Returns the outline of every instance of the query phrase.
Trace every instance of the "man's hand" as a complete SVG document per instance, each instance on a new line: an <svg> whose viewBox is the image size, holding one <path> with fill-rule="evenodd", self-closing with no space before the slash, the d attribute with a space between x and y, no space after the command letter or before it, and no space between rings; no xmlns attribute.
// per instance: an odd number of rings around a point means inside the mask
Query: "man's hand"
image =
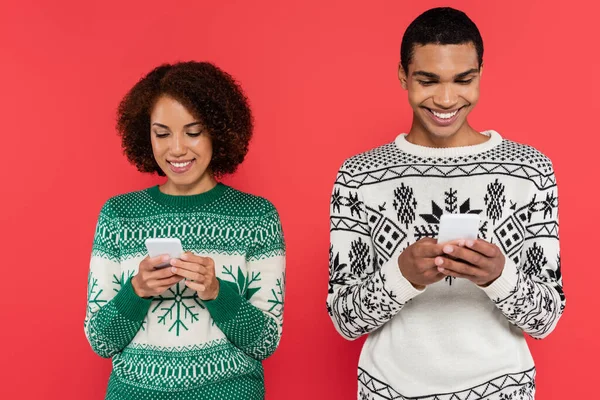
<svg viewBox="0 0 600 400"><path fill-rule="evenodd" d="M439 271L435 262L437 257L443 256L443 245L437 244L436 240L431 238L424 238L407 247L400 255L398 259L398 265L403 276L416 288L421 290L426 286L435 283L447 276Z"/></svg>
<svg viewBox="0 0 600 400"><path fill-rule="evenodd" d="M500 249L495 245L480 239L476 240L460 241L443 245L441 250L449 257L439 256L435 257L435 263L437 270L444 275L467 279L482 287L488 286L496 280L502 273L505 263L505 258Z"/></svg>

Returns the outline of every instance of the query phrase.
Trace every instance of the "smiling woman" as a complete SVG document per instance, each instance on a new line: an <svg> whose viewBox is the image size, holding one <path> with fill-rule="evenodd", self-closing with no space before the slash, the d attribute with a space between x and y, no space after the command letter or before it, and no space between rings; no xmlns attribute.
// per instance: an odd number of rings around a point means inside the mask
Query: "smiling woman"
<svg viewBox="0 0 600 400"><path fill-rule="evenodd" d="M278 213L269 201L234 189L217 182L220 176L234 172L246 155L252 132L252 119L245 95L232 77L209 63L188 62L157 67L131 89L119 106L117 126L127 158L141 171L167 176L162 185L110 198L100 213L95 235L88 280L88 304L84 330L93 350L101 356L113 358L113 367L106 399L263 399L264 380L261 362L277 349L282 330L285 263L285 245ZM166 256L149 257L143 243L150 238L175 238L181 241L185 253L173 260Z"/></svg>
<svg viewBox="0 0 600 400"><path fill-rule="evenodd" d="M164 134L185 132L188 136L203 132L210 137L213 150L210 165L210 172L216 176L235 172L238 166L244 160L252 134L253 126L252 116L246 98L241 89L230 75L209 63L187 62L173 65L163 65L156 68L136 84L124 98L119 106L117 128L121 135L123 147L128 158L141 172L155 172L164 177L167 171L153 152L154 136L164 137ZM184 124L180 126L168 126L168 122L175 119Z"/></svg>
<svg viewBox="0 0 600 400"><path fill-rule="evenodd" d="M216 182L213 173L209 168L213 152L211 139L206 129L182 104L169 96L163 95L156 101L150 117L152 129L151 141L154 158L161 170L168 176L168 180L162 187L163 192L171 194L183 193L192 194L204 192L215 186Z"/></svg>

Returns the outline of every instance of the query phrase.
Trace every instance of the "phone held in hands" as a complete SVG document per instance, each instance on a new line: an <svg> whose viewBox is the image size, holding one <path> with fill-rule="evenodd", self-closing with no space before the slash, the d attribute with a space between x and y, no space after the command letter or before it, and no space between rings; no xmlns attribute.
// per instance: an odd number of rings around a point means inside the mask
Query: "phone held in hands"
<svg viewBox="0 0 600 400"><path fill-rule="evenodd" d="M447 213L442 215L440 219L438 238L438 243L446 243L461 240L476 240L478 236L480 217L476 214L451 214Z"/></svg>
<svg viewBox="0 0 600 400"><path fill-rule="evenodd" d="M175 258L180 258L183 253L184 253L180 239L176 238L150 238L145 240L145 244L150 257L155 257L166 254L172 259ZM171 264L168 262L156 266L156 268L163 268L168 266Z"/></svg>

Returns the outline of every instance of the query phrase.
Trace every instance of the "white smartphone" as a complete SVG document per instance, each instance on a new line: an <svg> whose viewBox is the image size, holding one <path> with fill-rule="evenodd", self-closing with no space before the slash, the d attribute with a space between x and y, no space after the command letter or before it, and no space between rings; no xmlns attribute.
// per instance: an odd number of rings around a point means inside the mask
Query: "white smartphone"
<svg viewBox="0 0 600 400"><path fill-rule="evenodd" d="M440 219L438 238L438 243L446 243L458 240L476 240L478 236L480 217L476 214L451 214L447 213L442 215Z"/></svg>
<svg viewBox="0 0 600 400"><path fill-rule="evenodd" d="M176 238L150 238L145 240L145 244L148 251L149 257L155 257L166 254L173 258L180 258L183 253L184 253L180 239ZM166 262L155 267L158 268L163 268L168 266L170 262Z"/></svg>

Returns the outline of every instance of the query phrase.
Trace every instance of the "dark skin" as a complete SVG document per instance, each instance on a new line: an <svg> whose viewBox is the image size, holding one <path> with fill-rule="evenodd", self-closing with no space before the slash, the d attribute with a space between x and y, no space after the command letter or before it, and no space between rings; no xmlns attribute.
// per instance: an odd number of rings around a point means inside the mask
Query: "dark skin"
<svg viewBox="0 0 600 400"><path fill-rule="evenodd" d="M171 287L182 280L186 279L185 283L189 288L198 292L198 296L203 300L213 300L218 296L220 285L215 273L215 267L214 262L211 258L198 256L190 252L185 252L180 259L171 259L170 262L171 267L156 269L156 266L169 261L169 255L154 257L155 258L146 257L140 264L138 273L132 279L132 284L137 295L141 297L148 298L161 295Z"/></svg>
<svg viewBox="0 0 600 400"><path fill-rule="evenodd" d="M201 300L212 300L217 298L220 287L219 281L216 276L213 258L197 256L189 251L182 255L181 260L175 259L171 260L171 271L178 276L186 279L185 283L187 287L197 292Z"/></svg>
<svg viewBox="0 0 600 400"><path fill-rule="evenodd" d="M169 261L169 256L159 256L153 258L147 257L143 259L139 265L138 273L132 279L132 285L136 294L140 297L148 298L160 295L172 286L182 280L183 276L174 275L170 268L162 268L158 269L155 267Z"/></svg>
<svg viewBox="0 0 600 400"><path fill-rule="evenodd" d="M400 66L399 77L402 87L407 90L409 103L413 109L413 123L406 139L413 144L436 148L479 145L489 139L471 127L466 118L477 103L482 69L479 64L475 47L471 43L458 45L433 45L415 46L413 58L406 72ZM420 290L448 276L467 279L484 288L494 282L502 273L505 263L504 255L496 245L480 239L473 241L460 241L444 244L437 244L436 239L424 238L407 247L398 258L398 265L404 277L416 288ZM433 112L446 114L457 115L451 124L438 124L432 116Z"/></svg>
<svg viewBox="0 0 600 400"><path fill-rule="evenodd" d="M179 102L167 96L161 96L153 108L151 116L152 129L151 136L153 152L156 161L167 176L167 182L159 188L164 193L174 195L187 195L203 193L213 188L217 183L208 167L212 156L212 143L201 123ZM146 258L140 263L139 271L132 279L132 285L136 294L141 297L151 297L161 295L173 285L187 278L185 285L197 292L201 300L212 300L217 297L219 290L219 282L215 275L214 261L209 258L197 256L189 252L182 255L181 260L175 259L170 261L171 267L155 270L156 266L169 261L169 257ZM177 173L171 169L171 162L190 163L190 168L184 173Z"/></svg>
<svg viewBox="0 0 600 400"><path fill-rule="evenodd" d="M467 279L476 284L483 287L489 286L492 283L500 276L504 268L505 262L505 257L497 246L483 240L477 240L459 241L454 244L445 244L442 249L446 257L439 256L434 260L438 271L444 275Z"/></svg>
<svg viewBox="0 0 600 400"><path fill-rule="evenodd" d="M408 93L408 101L413 111L413 122L406 139L411 143L423 146L436 148L466 146L484 142L489 138L480 133L469 125L467 118L478 102L482 72L475 47L471 44L451 45L439 45L429 44L424 46L415 46L413 57L406 72L400 65L398 74L401 85ZM431 111L441 113L458 112L457 117L451 125L441 125L432 118Z"/></svg>
<svg viewBox="0 0 600 400"><path fill-rule="evenodd" d="M435 263L436 258L444 255L442 245L438 244L436 240L431 238L423 238L406 248L400 255L398 259L398 265L403 276L417 289L422 290L428 285L432 284L444 278L446 275L439 271Z"/></svg>
<svg viewBox="0 0 600 400"><path fill-rule="evenodd" d="M431 238L424 238L407 247L399 256L398 263L401 273L415 288L422 290L429 285L435 283L448 276L467 279L482 287L488 286L500 276L504 268L505 262L505 257L497 246L493 244L480 239L473 241L460 240L456 242L444 244L438 244L436 240Z"/></svg>

